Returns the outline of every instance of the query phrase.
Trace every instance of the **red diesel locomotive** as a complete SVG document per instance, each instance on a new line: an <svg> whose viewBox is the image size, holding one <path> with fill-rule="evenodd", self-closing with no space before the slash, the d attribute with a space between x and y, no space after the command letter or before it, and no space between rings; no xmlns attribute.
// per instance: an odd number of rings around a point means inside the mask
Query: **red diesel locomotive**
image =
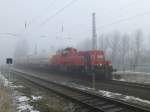
<svg viewBox="0 0 150 112"><path fill-rule="evenodd" d="M76 71L85 73L89 74L91 73L95 73L97 77L108 79L111 79L112 77L112 72L113 70L111 62L106 60L105 57L104 52L99 50L83 51L78 51L74 48L66 48L66 49L59 51L53 56L48 60L50 61L48 66L52 69L66 71L71 71L75 72Z"/></svg>

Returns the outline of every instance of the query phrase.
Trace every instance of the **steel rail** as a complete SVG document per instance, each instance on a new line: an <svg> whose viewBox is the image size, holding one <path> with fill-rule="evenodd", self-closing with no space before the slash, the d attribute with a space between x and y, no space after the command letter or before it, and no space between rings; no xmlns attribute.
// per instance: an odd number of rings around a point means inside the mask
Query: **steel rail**
<svg viewBox="0 0 150 112"><path fill-rule="evenodd" d="M143 99L144 100L150 100L150 85L146 84L135 83L131 82L127 82L111 80L108 81L104 80L98 80L98 78L95 82L96 89L99 89L107 91L111 91L111 92L123 94L128 96L132 96ZM48 71L49 72L45 71L40 72L42 71L37 69L36 70L32 69L34 70L29 71L31 73L33 73L40 76L39 72L43 74L42 76L45 77L49 77L49 78L51 77L60 76L61 79L61 76L64 80L64 77L69 79L70 81L78 84L78 83L82 85L91 86L91 78L87 77L86 80L82 80L82 78L80 77L78 77L80 75L76 74L76 75L74 75L59 74ZM16 70L26 71L26 69L25 70L23 69L18 69ZM77 75L79 75L77 76L75 76ZM28 69L27 70L28 71Z"/></svg>
<svg viewBox="0 0 150 112"><path fill-rule="evenodd" d="M146 84L138 83L134 82L130 82L120 81L111 80L109 81L108 82L108 83L115 84L124 85L130 87L128 86L139 88L145 89L149 89L150 91L150 85Z"/></svg>
<svg viewBox="0 0 150 112"><path fill-rule="evenodd" d="M150 109L142 107L142 106L130 104L123 101L110 98L105 97L100 95L94 94L90 92L76 88L75 88L62 84L50 81L48 79L41 77L38 76L34 74L30 74L25 72L14 70L12 71L16 73L16 75L17 75L37 84L43 87L51 90L56 93L68 98L72 100L73 101L77 102L82 105L83 105L90 110L96 112L150 112Z"/></svg>

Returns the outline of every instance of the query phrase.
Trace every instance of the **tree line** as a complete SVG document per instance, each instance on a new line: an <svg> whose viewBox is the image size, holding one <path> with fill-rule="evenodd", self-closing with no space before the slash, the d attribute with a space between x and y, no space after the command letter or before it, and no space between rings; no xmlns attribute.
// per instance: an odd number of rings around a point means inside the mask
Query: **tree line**
<svg viewBox="0 0 150 112"><path fill-rule="evenodd" d="M145 36L144 35L142 30L138 29L133 33L132 34L126 33L122 33L118 31L115 31L109 34L101 34L101 35L97 37L97 42L98 50L104 50L107 59L111 60L114 67L119 70L124 70L143 71L150 72L150 45L148 45L148 40L150 43L150 40ZM77 45L79 50L90 50L92 47L92 43L91 39L87 39Z"/></svg>

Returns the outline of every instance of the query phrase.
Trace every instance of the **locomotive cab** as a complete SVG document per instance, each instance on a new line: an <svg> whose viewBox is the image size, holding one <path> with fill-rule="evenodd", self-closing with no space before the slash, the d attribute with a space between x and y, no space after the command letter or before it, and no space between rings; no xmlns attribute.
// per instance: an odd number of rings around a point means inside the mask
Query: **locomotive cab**
<svg viewBox="0 0 150 112"><path fill-rule="evenodd" d="M69 47L61 51L61 55L64 56L66 56L70 54L74 54L77 53L77 50L74 48Z"/></svg>
<svg viewBox="0 0 150 112"><path fill-rule="evenodd" d="M87 73L91 73L91 72L95 73L97 77L107 79L111 79L112 77L112 66L111 62L106 60L105 57L104 52L102 51L97 50L93 51L93 50L91 51L83 51L79 52L79 54L84 56L85 65L83 66L85 66L85 70Z"/></svg>

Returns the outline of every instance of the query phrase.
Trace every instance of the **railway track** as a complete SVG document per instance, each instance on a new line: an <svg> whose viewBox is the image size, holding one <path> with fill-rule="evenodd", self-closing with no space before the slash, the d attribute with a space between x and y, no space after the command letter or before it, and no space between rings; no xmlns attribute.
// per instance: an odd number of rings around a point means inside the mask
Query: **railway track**
<svg viewBox="0 0 150 112"><path fill-rule="evenodd" d="M113 80L107 81L100 80L96 80L96 84L95 82L96 89L104 90L107 91L111 91L111 92L123 94L128 96L132 96L143 99L144 100L150 100L150 86L147 84L133 83L129 82L117 81ZM92 81L90 77L86 78L86 79L82 77L82 79L78 74L72 75L68 74L64 74L54 73L49 71L38 69L28 69L27 69L20 68L16 70L19 70L26 71L30 73L33 73L37 75L41 76L41 73L43 77L46 77L50 79L53 78L56 80L64 80L62 81L66 80L67 82L71 82L86 86L89 86L90 88Z"/></svg>
<svg viewBox="0 0 150 112"><path fill-rule="evenodd" d="M97 83L97 87L101 89L108 90L114 92L123 94L131 96L133 96L147 100L150 100L150 94L149 96L150 92L150 86L146 84L142 84L129 82L116 81L113 80L109 81L99 81L101 82Z"/></svg>
<svg viewBox="0 0 150 112"><path fill-rule="evenodd" d="M135 83L119 81L111 80L110 81L96 80L95 86L97 90L98 89L106 91L111 91L111 92L123 94L128 96L132 96L143 99L144 100L150 100L150 86L147 84ZM86 79L82 77L82 78L77 74L74 75L57 73L49 71L38 69L28 69L18 68L17 70L25 71L31 73L33 73L37 75L41 76L41 73L43 77L46 77L50 79L52 78L52 79L54 78L56 80L64 80L62 81L66 80L67 82L71 82L86 86L89 86L90 88L92 81L90 77L86 78ZM14 67L13 69L15 69Z"/></svg>
<svg viewBox="0 0 150 112"><path fill-rule="evenodd" d="M144 89L146 89L150 91L150 85L148 84L144 84L133 82L127 82L121 81L112 80L108 81L105 82L112 84L122 85L130 87L134 87Z"/></svg>
<svg viewBox="0 0 150 112"><path fill-rule="evenodd" d="M150 109L142 107L142 106L130 104L123 101L117 100L110 98L109 98L92 93L89 93L88 91L75 88L62 84L55 82L50 81L47 79L46 78L37 76L38 75L30 74L30 75L25 72L13 70L17 75L43 87L52 91L67 98L84 106L90 110L88 111L97 112L150 112Z"/></svg>

